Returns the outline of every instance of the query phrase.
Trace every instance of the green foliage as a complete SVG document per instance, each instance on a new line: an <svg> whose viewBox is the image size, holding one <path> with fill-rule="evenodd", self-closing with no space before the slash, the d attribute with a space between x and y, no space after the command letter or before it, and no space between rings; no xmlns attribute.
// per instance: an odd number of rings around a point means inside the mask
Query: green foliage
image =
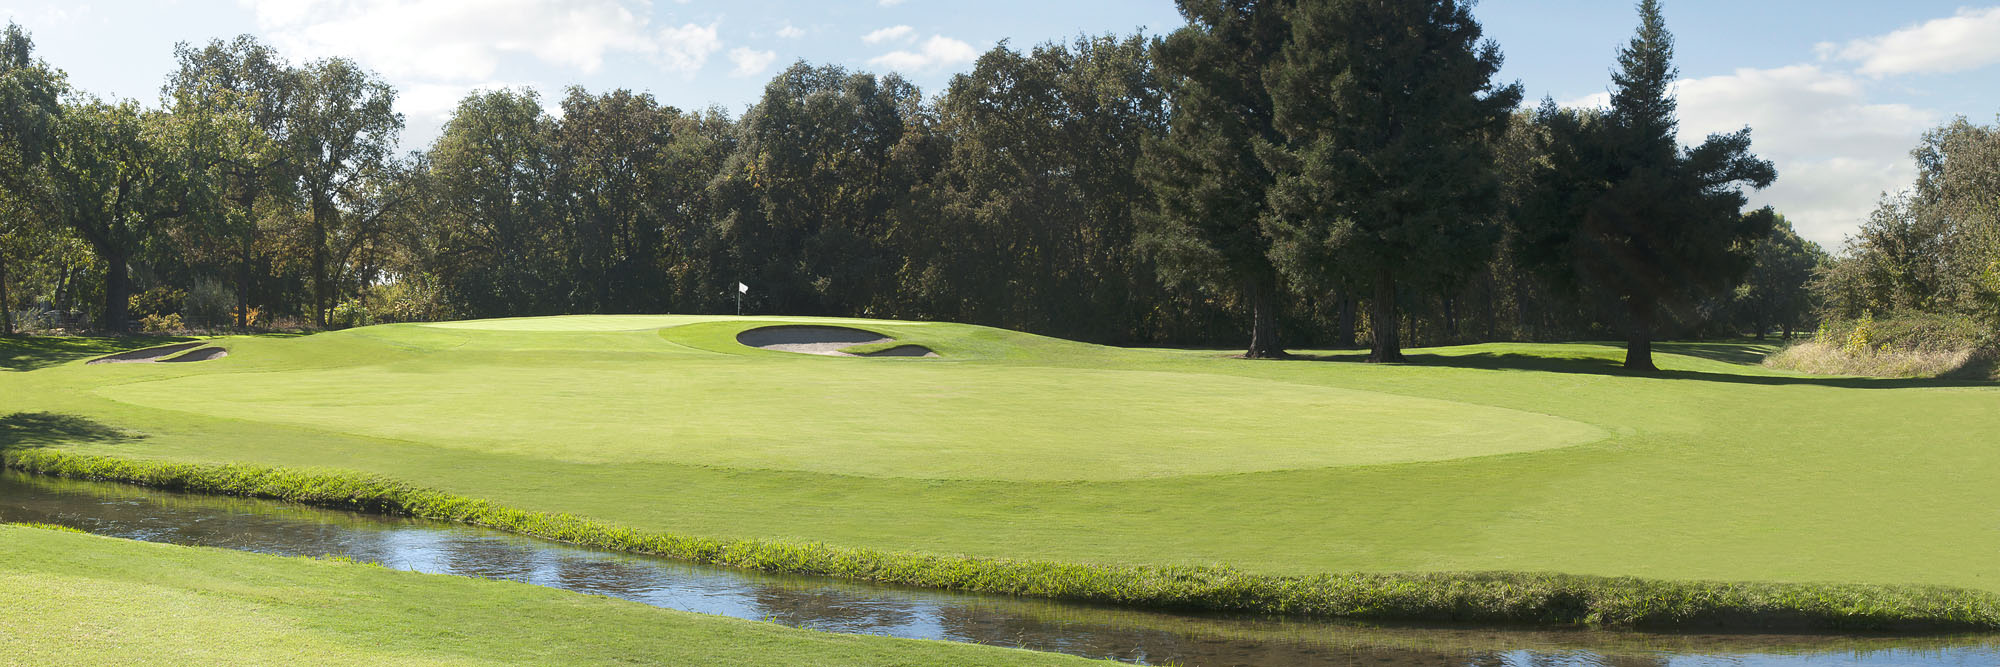
<svg viewBox="0 0 2000 667"><path fill-rule="evenodd" d="M1190 23L1153 46L1170 109L1168 131L1149 142L1138 172L1155 194L1158 209L1142 217L1139 244L1157 258L1159 272L1165 280L1198 283L1214 291L1239 294L1252 321L1248 358L1283 356L1276 318L1280 289L1278 272L1270 257L1273 242L1266 228L1272 221L1268 193L1276 177L1257 156L1257 146L1281 144L1262 70L1277 57L1290 33L1284 3L1231 0L1183 0L1178 7Z"/></svg>
<svg viewBox="0 0 2000 667"><path fill-rule="evenodd" d="M1976 125L1961 117L1927 132L1912 154L1919 174L1909 189L1884 198L1856 235L1849 238L1843 254L1823 271L1813 286L1828 318L1853 318L1865 311L1970 315L2000 329L2000 249L2000 127Z"/></svg>
<svg viewBox="0 0 2000 667"><path fill-rule="evenodd" d="M1275 127L1288 143L1263 150L1266 166L1278 175L1271 197L1279 267L1302 283L1324 284L1331 273L1372 284L1374 361L1400 361L1398 284L1427 285L1447 282L1455 274L1469 273L1486 260L1498 236L1493 222L1501 203L1492 147L1520 100L1521 86L1494 83L1502 59L1497 45L1485 40L1468 4L1449 0L1387 3L1358 0L1301 0L1290 15L1291 37L1264 75L1273 103Z"/></svg>
<svg viewBox="0 0 2000 667"><path fill-rule="evenodd" d="M1788 338L1792 331L1804 328L1810 321L1814 308L1811 287L1817 272L1831 259L1817 244L1799 237L1788 221L1778 215L1771 236L1754 241L1748 249L1753 263L1742 285L1737 288L1732 306L1738 325L1744 325L1761 339L1773 325L1781 328Z"/></svg>
<svg viewBox="0 0 2000 667"><path fill-rule="evenodd" d="M0 525L14 526L44 530L77 534L88 534L87 532L73 527L55 524L34 522L14 522Z"/></svg>
<svg viewBox="0 0 2000 667"><path fill-rule="evenodd" d="M2000 594L1940 587L1692 582L1535 573L1338 574L1303 576L1256 575L1221 566L1139 567L992 559L755 540L720 540L639 531L573 515L531 512L374 477L237 465L211 466L140 461L34 450L4 454L4 464L20 470L73 478L132 483L169 490L285 500L329 508L397 514L468 523L575 544L767 572L848 578L900 585L1168 609L1367 619L1648 628L1717 628L1840 631L1966 631L2000 629Z"/></svg>
<svg viewBox="0 0 2000 667"><path fill-rule="evenodd" d="M1616 308L1627 332L1627 369L1652 371L1651 343L1662 323L1674 319L1700 319L1700 306L1731 289L1752 264L1745 247L1769 235L1777 216L1767 208L1745 216L1743 187L1764 188L1776 180L1775 168L1750 153L1750 130L1710 136L1702 145L1682 150L1676 139L1675 101L1668 93L1676 71L1671 66L1673 44L1655 0L1644 0L1639 7L1641 26L1620 54L1610 111L1600 115L1559 109L1549 100L1536 115L1543 128L1541 152L1549 161L1536 172L1533 191L1515 218L1522 264L1539 268L1558 284L1587 295L1584 300Z"/></svg>
<svg viewBox="0 0 2000 667"><path fill-rule="evenodd" d="M132 316L141 318L171 314L181 314L187 292L167 286L159 286L131 296L129 300L129 311Z"/></svg>
<svg viewBox="0 0 2000 667"><path fill-rule="evenodd" d="M184 322L179 314L151 314L140 318L140 331L149 334L159 335L179 333L185 330Z"/></svg>
<svg viewBox="0 0 2000 667"><path fill-rule="evenodd" d="M357 297L341 301L333 308L326 318L326 326L338 329L352 328L372 324L369 311Z"/></svg>
<svg viewBox="0 0 2000 667"><path fill-rule="evenodd" d="M226 285L214 280L204 278L197 279L182 299L181 307L179 311L189 323L201 326L210 327L226 326L233 322L234 296Z"/></svg>

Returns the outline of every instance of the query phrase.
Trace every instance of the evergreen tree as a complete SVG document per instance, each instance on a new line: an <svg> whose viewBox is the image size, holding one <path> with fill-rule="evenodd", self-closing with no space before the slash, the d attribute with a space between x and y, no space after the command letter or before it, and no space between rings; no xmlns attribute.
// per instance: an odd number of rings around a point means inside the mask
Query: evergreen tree
<svg viewBox="0 0 2000 667"><path fill-rule="evenodd" d="M1275 358L1285 356L1276 326L1281 282L1271 254L1269 190L1276 178L1255 153L1259 144L1280 145L1284 140L1274 126L1273 105L1262 72L1278 55L1290 33L1286 20L1287 0L1179 0L1179 9L1189 24L1154 45L1154 54L1171 108L1168 132L1148 143L1140 172L1154 192L1158 209L1146 217L1142 241L1156 258L1161 275L1168 280L1200 282L1217 291L1236 290L1251 313L1251 336L1245 358Z"/></svg>
<svg viewBox="0 0 2000 667"><path fill-rule="evenodd" d="M1279 176L1272 192L1277 259L1282 270L1305 282L1325 282L1331 274L1372 282L1370 327L1374 338L1371 362L1400 362L1398 283L1428 284L1484 261L1498 237L1491 222L1502 204L1491 145L1522 96L1518 84L1499 86L1492 81L1503 60L1496 44L1484 40L1467 3L1451 0L1299 0L1291 15L1291 37L1265 76L1272 98L1276 125L1287 143L1260 151L1268 167Z"/></svg>
<svg viewBox="0 0 2000 667"><path fill-rule="evenodd" d="M1768 235L1776 216L1767 208L1745 216L1743 186L1764 188L1776 179L1774 167L1750 154L1750 130L1710 137L1702 145L1684 150L1677 143L1676 102L1671 96L1673 43L1656 0L1643 0L1638 7L1642 25L1619 54L1610 109L1602 115L1564 111L1545 101L1536 121L1545 126L1543 153L1549 158L1518 221L1524 263L1541 267L1559 283L1590 294L1592 303L1618 303L1628 340L1625 369L1655 371L1650 347L1664 316L1690 317L1702 298L1729 290L1750 266L1749 244Z"/></svg>

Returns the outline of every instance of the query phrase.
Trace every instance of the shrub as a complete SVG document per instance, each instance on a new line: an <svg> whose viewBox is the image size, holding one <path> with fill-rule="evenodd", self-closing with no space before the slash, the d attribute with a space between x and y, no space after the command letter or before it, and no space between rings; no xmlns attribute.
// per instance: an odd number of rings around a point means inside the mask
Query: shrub
<svg viewBox="0 0 2000 667"><path fill-rule="evenodd" d="M176 314L156 315L147 315L139 321L142 332L154 334L170 334L183 331L185 326L180 315Z"/></svg>
<svg viewBox="0 0 2000 667"><path fill-rule="evenodd" d="M1866 312L1858 319L1823 323L1812 339L1786 348L1766 358L1766 366L1817 374L1910 378L1921 377L1944 377L1993 378L1991 367L2000 347L1995 344L1994 333L1973 317L1953 314L1905 313L1878 320Z"/></svg>
<svg viewBox="0 0 2000 667"><path fill-rule="evenodd" d="M336 305L328 316L327 322L329 327L336 328L349 328L365 326L371 323L368 311L362 305L358 299L348 299Z"/></svg>
<svg viewBox="0 0 2000 667"><path fill-rule="evenodd" d="M201 279L196 281L192 289L187 292L183 301L182 315L189 323L201 326L226 326L234 323L234 307L235 301L233 291L219 281Z"/></svg>
<svg viewBox="0 0 2000 667"><path fill-rule="evenodd" d="M448 301L447 296L436 280L420 276L408 276L400 280L372 287L372 305L368 314L372 322L383 323L408 322L431 322L455 319L455 313Z"/></svg>
<svg viewBox="0 0 2000 667"><path fill-rule="evenodd" d="M131 317L142 319L151 316L159 316L171 314L180 315L183 302L187 295L184 291L164 286L160 286L132 295L128 298L129 313Z"/></svg>

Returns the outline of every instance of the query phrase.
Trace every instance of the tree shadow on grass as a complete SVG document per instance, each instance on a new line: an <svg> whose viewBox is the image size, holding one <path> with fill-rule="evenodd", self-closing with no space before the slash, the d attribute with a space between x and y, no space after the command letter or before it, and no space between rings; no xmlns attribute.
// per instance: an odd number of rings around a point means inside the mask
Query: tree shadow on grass
<svg viewBox="0 0 2000 667"><path fill-rule="evenodd" d="M1456 355L1413 353L1405 355L1407 365L1502 371L1524 371L1597 375L1615 377L1674 379L1771 386L1818 386L1857 389L2000 387L2000 383L1965 379L1822 377L1743 374L1687 370L1665 370L1654 372L1629 371L1622 367L1622 343L1588 343L1588 345L1619 349L1617 357L1555 357L1531 354L1486 352ZM1763 345L1748 343L1655 343L1655 354L1674 354L1747 365L1759 364L1764 356ZM1368 352L1364 351L1318 355L1297 355L1294 359L1327 362L1366 363Z"/></svg>
<svg viewBox="0 0 2000 667"><path fill-rule="evenodd" d="M195 340L187 337L151 336L114 337L56 336L0 336L0 369L15 371L30 371L57 365L71 361L177 342Z"/></svg>
<svg viewBox="0 0 2000 667"><path fill-rule="evenodd" d="M128 442L143 439L142 435L133 433L81 416L44 412L16 412L0 418L0 452L47 447L55 445Z"/></svg>

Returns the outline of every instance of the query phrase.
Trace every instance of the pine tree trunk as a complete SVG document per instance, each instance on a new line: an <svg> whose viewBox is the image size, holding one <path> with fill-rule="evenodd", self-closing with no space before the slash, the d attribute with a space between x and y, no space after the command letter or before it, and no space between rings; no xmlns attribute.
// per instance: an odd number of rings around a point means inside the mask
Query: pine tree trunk
<svg viewBox="0 0 2000 667"><path fill-rule="evenodd" d="M1245 280L1246 297L1250 302L1252 313L1252 332L1250 345L1244 356L1249 359L1275 359L1287 356L1281 344L1277 330L1276 309L1276 279L1267 276Z"/></svg>
<svg viewBox="0 0 2000 667"><path fill-rule="evenodd" d="M1397 363L1405 361L1398 336L1399 321L1396 304L1396 288L1393 274L1387 268L1377 271L1374 287L1375 294L1371 304L1371 328L1373 332L1372 348L1369 363Z"/></svg>
<svg viewBox="0 0 2000 667"><path fill-rule="evenodd" d="M1356 303L1351 293L1343 289L1336 297L1337 304L1336 309L1335 336L1334 346L1338 348L1351 348L1356 346L1356 326L1357 312Z"/></svg>
<svg viewBox="0 0 2000 667"><path fill-rule="evenodd" d="M12 303L8 289L8 280L6 260L4 256L0 256L0 335L14 335L14 326L11 307Z"/></svg>
<svg viewBox="0 0 2000 667"><path fill-rule="evenodd" d="M103 329L116 334L130 331L129 310L130 290L126 258L122 255L105 257L107 266L103 318Z"/></svg>
<svg viewBox="0 0 2000 667"><path fill-rule="evenodd" d="M1628 348L1623 368L1635 371L1658 371L1652 360L1652 344L1653 328L1656 306L1651 300L1635 299L1631 306L1631 325L1628 336Z"/></svg>

